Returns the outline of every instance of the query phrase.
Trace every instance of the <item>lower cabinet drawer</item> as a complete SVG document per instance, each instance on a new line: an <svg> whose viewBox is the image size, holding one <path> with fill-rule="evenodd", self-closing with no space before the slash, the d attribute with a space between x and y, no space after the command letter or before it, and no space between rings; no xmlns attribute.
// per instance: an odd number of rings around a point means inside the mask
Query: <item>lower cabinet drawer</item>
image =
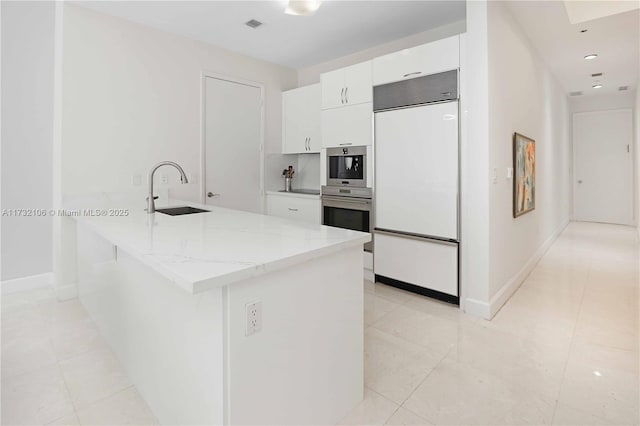
<svg viewBox="0 0 640 426"><path fill-rule="evenodd" d="M294 197L285 195L281 196L277 195L267 195L267 214L274 216L311 223L320 224L320 200L307 198Z"/></svg>
<svg viewBox="0 0 640 426"><path fill-rule="evenodd" d="M374 274L455 296L458 296L458 249L457 245L432 240L375 233Z"/></svg>

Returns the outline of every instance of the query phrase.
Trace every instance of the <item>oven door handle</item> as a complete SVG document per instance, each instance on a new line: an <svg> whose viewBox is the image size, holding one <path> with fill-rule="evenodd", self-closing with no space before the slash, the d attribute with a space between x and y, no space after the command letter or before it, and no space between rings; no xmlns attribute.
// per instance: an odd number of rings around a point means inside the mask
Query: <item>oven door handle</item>
<svg viewBox="0 0 640 426"><path fill-rule="evenodd" d="M338 197L322 196L322 205L327 207L344 208L350 208L358 210L368 211L372 209L371 208L372 203L370 199L362 199L362 200L350 198L351 199L346 199L343 197Z"/></svg>

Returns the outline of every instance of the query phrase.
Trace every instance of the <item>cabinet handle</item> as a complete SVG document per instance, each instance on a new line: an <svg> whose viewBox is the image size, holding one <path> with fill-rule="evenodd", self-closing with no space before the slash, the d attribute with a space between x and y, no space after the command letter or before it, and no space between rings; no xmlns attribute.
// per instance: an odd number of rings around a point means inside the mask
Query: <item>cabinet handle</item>
<svg viewBox="0 0 640 426"><path fill-rule="evenodd" d="M297 212L298 210L299 209L289 208L287 209L290 211L292 211Z"/></svg>
<svg viewBox="0 0 640 426"><path fill-rule="evenodd" d="M414 72L408 73L403 75L403 77L408 77L414 75L418 75L422 73L423 72L416 71L418 72Z"/></svg>
<svg viewBox="0 0 640 426"><path fill-rule="evenodd" d="M352 143L342 143L338 145L342 146L345 146L352 145Z"/></svg>
<svg viewBox="0 0 640 426"><path fill-rule="evenodd" d="M344 104L345 102L344 93L345 89L343 87L341 90L341 103Z"/></svg>
<svg viewBox="0 0 640 426"><path fill-rule="evenodd" d="M311 150L310 145L310 141L311 139L312 138L308 137L308 142L307 144L309 152Z"/></svg>
<svg viewBox="0 0 640 426"><path fill-rule="evenodd" d="M345 90L345 103L349 104L348 103L348 87L346 87Z"/></svg>

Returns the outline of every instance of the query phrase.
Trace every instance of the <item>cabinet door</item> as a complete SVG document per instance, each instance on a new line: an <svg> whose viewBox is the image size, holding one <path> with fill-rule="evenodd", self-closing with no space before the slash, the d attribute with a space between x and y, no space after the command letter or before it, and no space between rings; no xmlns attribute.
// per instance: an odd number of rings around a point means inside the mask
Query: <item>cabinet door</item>
<svg viewBox="0 0 640 426"><path fill-rule="evenodd" d="M322 107L323 110L345 106L344 105L345 74L343 69L337 70L321 74Z"/></svg>
<svg viewBox="0 0 640 426"><path fill-rule="evenodd" d="M372 145L372 122L373 118L372 103L362 103L364 104L353 105L335 109L325 110L322 111L322 141L323 147L357 146Z"/></svg>
<svg viewBox="0 0 640 426"><path fill-rule="evenodd" d="M269 195L267 198L267 214L292 220L305 222L309 223L320 224L320 200L303 198L285 195Z"/></svg>
<svg viewBox="0 0 640 426"><path fill-rule="evenodd" d="M282 113L283 117L283 136L282 153L289 154L319 152L321 144L320 130L321 108L321 103L320 84L313 85L287 91L282 93L283 105Z"/></svg>
<svg viewBox="0 0 640 426"><path fill-rule="evenodd" d="M375 233L374 273L380 275L454 296L458 296L458 249L457 244L425 239L418 239L379 233Z"/></svg>
<svg viewBox="0 0 640 426"><path fill-rule="evenodd" d="M448 38L376 58L373 61L373 85L379 85L402 80L423 76L459 68L459 36L454 36Z"/></svg>
<svg viewBox="0 0 640 426"><path fill-rule="evenodd" d="M321 124L322 102L321 88L319 83L308 87L308 100L307 104L305 125L308 136L307 149L306 153L319 153L322 146L321 135Z"/></svg>
<svg viewBox="0 0 640 426"><path fill-rule="evenodd" d="M352 105L368 102L372 102L372 61L369 61L344 68L345 78L345 104Z"/></svg>

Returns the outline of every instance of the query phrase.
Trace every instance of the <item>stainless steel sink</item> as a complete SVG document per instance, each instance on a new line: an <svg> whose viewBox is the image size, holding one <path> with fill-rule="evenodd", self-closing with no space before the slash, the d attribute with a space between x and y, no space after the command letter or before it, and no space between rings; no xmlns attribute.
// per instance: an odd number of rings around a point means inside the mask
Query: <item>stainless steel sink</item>
<svg viewBox="0 0 640 426"><path fill-rule="evenodd" d="M158 208L154 211L166 214L172 216L185 215L198 213L209 212L208 210L201 209L188 206L181 206L177 207L163 208Z"/></svg>

